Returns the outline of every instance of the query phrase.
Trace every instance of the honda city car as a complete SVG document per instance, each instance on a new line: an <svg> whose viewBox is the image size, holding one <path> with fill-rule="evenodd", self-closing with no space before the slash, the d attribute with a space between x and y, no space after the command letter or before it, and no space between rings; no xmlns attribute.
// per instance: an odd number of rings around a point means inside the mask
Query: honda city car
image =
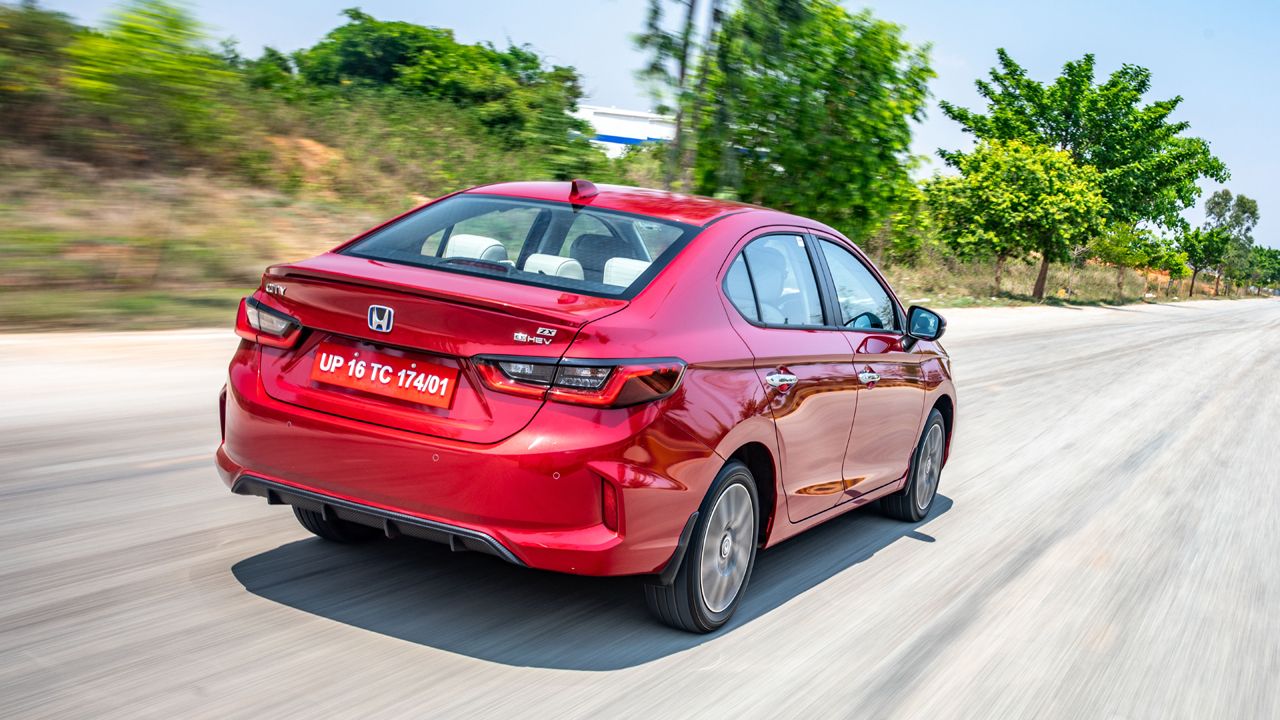
<svg viewBox="0 0 1280 720"><path fill-rule="evenodd" d="M270 267L237 312L236 333L241 337L221 399L222 442L215 461L231 491L291 506L302 526L323 539L342 542L409 536L495 556L517 565L584 576L641 575L648 606L661 621L688 631L709 632L723 625L740 605L758 551L874 500L889 517L916 523L930 513L955 429L956 401L940 315L922 307L904 308L869 258L836 230L808 219L751 205L580 181L495 184L457 192L417 208L314 258Z"/></svg>

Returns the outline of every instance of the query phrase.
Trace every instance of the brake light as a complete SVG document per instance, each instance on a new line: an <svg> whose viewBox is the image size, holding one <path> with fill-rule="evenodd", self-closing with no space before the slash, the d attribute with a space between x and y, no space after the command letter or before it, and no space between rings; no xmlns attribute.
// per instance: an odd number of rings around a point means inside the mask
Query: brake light
<svg viewBox="0 0 1280 720"><path fill-rule="evenodd" d="M237 314L235 330L236 334L245 339L265 345L286 348L293 346L301 330L301 324L298 320L271 308L252 297L246 297L241 301Z"/></svg>
<svg viewBox="0 0 1280 720"><path fill-rule="evenodd" d="M566 359L558 363L529 358L495 358L477 357L476 365L485 383L494 390L534 397L541 397L560 402L601 407L623 407L657 400L668 396L676 390L683 374L685 363L677 359L639 360L598 360Z"/></svg>
<svg viewBox="0 0 1280 720"><path fill-rule="evenodd" d="M485 383L492 389L508 393L543 398L554 376L555 365L550 364L477 358L476 367Z"/></svg>

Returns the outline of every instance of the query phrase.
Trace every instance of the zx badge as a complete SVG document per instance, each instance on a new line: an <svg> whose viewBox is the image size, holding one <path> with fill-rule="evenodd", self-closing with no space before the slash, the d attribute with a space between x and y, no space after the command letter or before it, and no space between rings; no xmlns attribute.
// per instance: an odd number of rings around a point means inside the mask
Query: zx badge
<svg viewBox="0 0 1280 720"><path fill-rule="evenodd" d="M534 336L524 332L519 332L514 333L513 338L514 342L540 344L549 345L556 334L557 330L553 328L548 328L538 327Z"/></svg>

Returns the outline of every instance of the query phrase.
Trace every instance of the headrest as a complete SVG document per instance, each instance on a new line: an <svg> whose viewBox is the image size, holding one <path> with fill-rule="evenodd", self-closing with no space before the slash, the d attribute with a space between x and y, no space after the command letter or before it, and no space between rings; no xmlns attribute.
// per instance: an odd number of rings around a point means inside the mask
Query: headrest
<svg viewBox="0 0 1280 720"><path fill-rule="evenodd" d="M472 258L498 262L509 259L506 249L498 240L488 237L470 234L455 234L450 236L447 242L443 257L447 258L454 257Z"/></svg>
<svg viewBox="0 0 1280 720"><path fill-rule="evenodd" d="M528 272L581 280L584 278L582 265L576 260L555 255L537 253L530 255L525 262L524 271Z"/></svg>
<svg viewBox="0 0 1280 720"><path fill-rule="evenodd" d="M603 267L603 277L602 282L607 285L625 287L629 286L650 267L650 262L641 260L619 257L615 257L606 261Z"/></svg>

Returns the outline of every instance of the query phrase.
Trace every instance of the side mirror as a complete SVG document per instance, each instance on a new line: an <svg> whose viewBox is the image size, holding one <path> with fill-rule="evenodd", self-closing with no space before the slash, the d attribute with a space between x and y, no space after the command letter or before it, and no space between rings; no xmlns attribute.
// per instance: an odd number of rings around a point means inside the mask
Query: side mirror
<svg viewBox="0 0 1280 720"><path fill-rule="evenodd" d="M916 339L931 341L936 340L944 334L946 327L946 320L933 311L921 306L911 306L908 312L907 324L908 328L907 335Z"/></svg>

